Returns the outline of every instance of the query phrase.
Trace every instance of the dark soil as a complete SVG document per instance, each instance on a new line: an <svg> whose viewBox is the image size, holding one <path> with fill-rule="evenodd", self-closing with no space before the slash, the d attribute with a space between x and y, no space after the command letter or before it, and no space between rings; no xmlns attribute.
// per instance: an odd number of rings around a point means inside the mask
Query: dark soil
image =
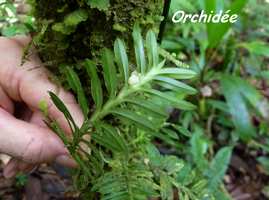
<svg viewBox="0 0 269 200"><path fill-rule="evenodd" d="M3 177L2 173L2 169L0 169L0 200L55 200L74 200L78 199L78 193L76 193L72 186L72 182L70 177L68 174L68 170L58 165L54 165L50 167L46 165L42 165L34 172L28 175L22 175L12 179L7 180ZM4 166L2 164L1 168Z"/></svg>

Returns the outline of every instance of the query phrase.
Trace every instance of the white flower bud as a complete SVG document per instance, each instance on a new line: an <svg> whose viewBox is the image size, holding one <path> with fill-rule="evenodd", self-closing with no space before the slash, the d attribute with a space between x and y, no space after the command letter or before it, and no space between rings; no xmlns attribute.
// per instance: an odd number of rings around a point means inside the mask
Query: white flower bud
<svg viewBox="0 0 269 200"><path fill-rule="evenodd" d="M138 72L136 71L132 72L132 73L128 81L129 85L135 85L139 83L140 81L140 76Z"/></svg>

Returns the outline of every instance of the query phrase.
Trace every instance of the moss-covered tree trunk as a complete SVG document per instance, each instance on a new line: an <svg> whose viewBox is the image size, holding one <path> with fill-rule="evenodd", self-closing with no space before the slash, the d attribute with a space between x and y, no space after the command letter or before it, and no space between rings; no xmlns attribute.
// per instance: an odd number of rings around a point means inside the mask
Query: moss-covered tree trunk
<svg viewBox="0 0 269 200"><path fill-rule="evenodd" d="M131 43L131 34L134 23L139 22L142 27L153 28L158 32L158 27L162 17L161 17L163 2L165 0L28 0L33 7L34 15L37 21L38 31L35 41L37 47L44 62L52 66L52 71L59 72L56 68L63 64L73 64L85 58L93 58L97 56L100 49L104 47L112 47L113 42L116 37L120 37Z"/></svg>

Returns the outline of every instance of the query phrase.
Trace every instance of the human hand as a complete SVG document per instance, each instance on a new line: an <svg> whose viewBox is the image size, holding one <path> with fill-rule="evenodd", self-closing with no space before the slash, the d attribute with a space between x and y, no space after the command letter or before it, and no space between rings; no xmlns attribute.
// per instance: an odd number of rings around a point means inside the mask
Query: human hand
<svg viewBox="0 0 269 200"><path fill-rule="evenodd" d="M70 157L67 150L61 140L47 127L43 121L43 116L39 109L39 105L40 101L46 101L48 105L48 112L51 118L57 121L67 134L71 134L68 124L62 113L55 107L48 95L48 90L56 93L63 101L73 116L78 126L82 125L83 119L83 115L73 96L61 88L58 88L48 80L48 71L42 65L41 61L35 53L32 53L27 61L20 67L23 52L23 48L30 42L30 38L20 36L11 39L0 37L0 152L10 155L12 158L4 169L4 176L8 178L14 176L18 171L29 172L37 165L41 163L49 163L54 161L69 167L74 167L76 164ZM21 102L26 105L24 110L20 119L14 117L14 102Z"/></svg>

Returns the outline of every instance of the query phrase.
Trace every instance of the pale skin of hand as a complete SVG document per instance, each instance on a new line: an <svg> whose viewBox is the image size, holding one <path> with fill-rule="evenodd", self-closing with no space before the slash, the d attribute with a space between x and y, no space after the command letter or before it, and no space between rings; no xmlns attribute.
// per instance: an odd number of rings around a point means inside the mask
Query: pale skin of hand
<svg viewBox="0 0 269 200"><path fill-rule="evenodd" d="M68 124L62 113L55 107L48 95L48 91L55 92L65 104L74 118L78 126L81 126L83 119L83 115L73 96L63 89L58 87L49 80L49 72L42 65L41 61L35 53L31 54L25 63L21 66L23 53L23 49L30 41L30 37L21 36L11 38L0 37L0 153L9 154L12 158L4 169L4 176L8 178L15 176L17 172L29 172L39 164L46 163L56 162L69 167L75 167L76 164L70 157L67 150L61 140L43 122L44 118L39 109L40 101L46 101L49 107L48 111L51 118L57 121L67 134L71 134ZM14 102L23 102L26 106L23 119L18 119L14 117Z"/></svg>

